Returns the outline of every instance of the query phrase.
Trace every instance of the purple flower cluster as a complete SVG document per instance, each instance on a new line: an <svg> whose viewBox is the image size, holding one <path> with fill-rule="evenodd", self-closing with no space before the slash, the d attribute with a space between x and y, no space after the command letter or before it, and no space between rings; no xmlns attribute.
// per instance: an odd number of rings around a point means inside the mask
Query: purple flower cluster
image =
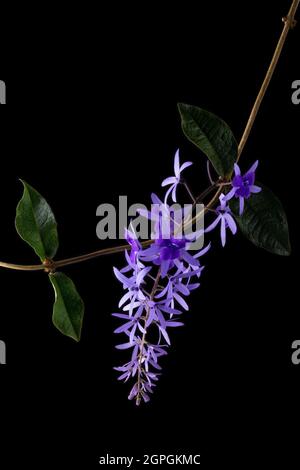
<svg viewBox="0 0 300 470"><path fill-rule="evenodd" d="M123 311L112 314L123 321L122 325L114 331L118 334L124 333L127 337L125 342L117 345L117 349L131 349L131 360L120 367L114 368L121 373L118 379L127 382L130 378L134 378L135 382L129 394L129 399L135 399L137 406L142 400L147 402L159 377L160 372L159 358L167 354L167 347L171 344L168 329L184 325L180 320L181 309L189 310L185 297L189 296L191 291L195 289L200 285L198 281L203 268L198 259L209 250L209 246L192 256L187 251L187 246L191 242L174 238L167 240L157 238L150 248L143 250L131 231L127 231L127 240L131 247L131 253L126 253L127 266L120 270L114 268L114 273L126 292L122 297L119 304ZM159 281L164 278L168 278L166 286L161 286ZM156 265L156 275L152 277L152 270Z"/></svg>
<svg viewBox="0 0 300 470"><path fill-rule="evenodd" d="M182 310L188 311L187 296L200 286L199 279L203 269L199 259L210 250L210 244L196 253L190 251L191 244L200 234L199 232L190 237L177 235L178 216L181 224L184 219L184 209L174 215L167 203L169 196L176 202L176 188L180 181L181 172L192 163L188 162L180 166L178 150L174 162L175 177L164 179L163 186L170 185L163 203L156 195L152 194L152 201L159 208L151 212L141 210L140 213L151 220L154 224L153 243L147 248L143 248L133 229L126 230L126 238L131 250L125 253L126 265L121 271L114 267L115 275L125 291L119 303L119 312L112 314L123 322L114 332L126 336L126 340L115 347L120 350L131 350L130 361L114 369L120 373L118 380L126 382L134 378L134 383L129 394L129 399L134 400L138 406L142 401L148 402L159 378L161 367L159 363L161 357L166 355L171 342L168 329L184 325L181 320ZM217 216L204 232L208 233L220 224L222 245L225 246L227 227L234 235L237 230L236 223L227 202L233 197L237 197L241 200L247 199L251 193L259 192L260 188L254 185L256 162L245 175L241 176L240 169L235 165L235 175L232 181L232 189L225 195L220 195L220 203L214 212ZM164 228L167 219L169 230L166 234ZM245 206L240 201L240 208Z"/></svg>

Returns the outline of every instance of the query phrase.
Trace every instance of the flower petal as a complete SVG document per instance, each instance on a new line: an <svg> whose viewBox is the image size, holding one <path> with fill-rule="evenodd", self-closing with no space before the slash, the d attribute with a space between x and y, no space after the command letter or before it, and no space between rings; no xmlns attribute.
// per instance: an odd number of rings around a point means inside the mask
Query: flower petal
<svg viewBox="0 0 300 470"><path fill-rule="evenodd" d="M174 177L170 177L166 178L162 183L161 186L164 187L168 185L174 184L175 183L176 185L177 179Z"/></svg>
<svg viewBox="0 0 300 470"><path fill-rule="evenodd" d="M128 314L116 313L112 313L112 316L123 319L125 319L129 320L129 318L130 318Z"/></svg>
<svg viewBox="0 0 300 470"><path fill-rule="evenodd" d="M185 285L182 283L177 283L176 285L176 289L182 294L186 296L190 295L190 292L186 285Z"/></svg>
<svg viewBox="0 0 300 470"><path fill-rule="evenodd" d="M164 329L166 328L166 321L162 313L159 308L157 309L156 310L156 311L158 319L159 322L161 327Z"/></svg>
<svg viewBox="0 0 300 470"><path fill-rule="evenodd" d="M176 301L187 311L189 310L189 308L186 302L185 301L179 294L175 293L173 294Z"/></svg>
<svg viewBox="0 0 300 470"><path fill-rule="evenodd" d="M118 334L123 332L129 329L134 323L134 321L131 321L127 322L116 329L115 328L114 333Z"/></svg>
<svg viewBox="0 0 300 470"><path fill-rule="evenodd" d="M184 260L192 266L199 266L199 261L196 259L185 250L182 250L182 254L181 255Z"/></svg>
<svg viewBox="0 0 300 470"><path fill-rule="evenodd" d="M226 223L225 218L223 215L221 218L221 230L220 228L221 238L222 246L224 247L226 243Z"/></svg>
<svg viewBox="0 0 300 470"><path fill-rule="evenodd" d="M204 255L210 250L211 246L211 242L209 242L207 246L200 251L195 255L194 256L195 260L196 259Z"/></svg>
<svg viewBox="0 0 300 470"><path fill-rule="evenodd" d="M163 262L162 260L161 267L161 277L164 278L167 274L169 270L170 266L170 260L164 260Z"/></svg>
<svg viewBox="0 0 300 470"><path fill-rule="evenodd" d="M240 168L238 164L236 163L235 162L234 167L235 175L238 176L242 175L241 174Z"/></svg>
<svg viewBox="0 0 300 470"><path fill-rule="evenodd" d="M236 188L234 186L226 195L225 197L227 201L228 201L233 198L236 192Z"/></svg>
<svg viewBox="0 0 300 470"><path fill-rule="evenodd" d="M243 214L244 208L244 199L243 197L239 197L239 215L241 216Z"/></svg>
<svg viewBox="0 0 300 470"><path fill-rule="evenodd" d="M134 345L134 343L130 344L132 343L129 342L121 344L115 346L116 349L122 350L132 348Z"/></svg>
<svg viewBox="0 0 300 470"><path fill-rule="evenodd" d="M184 324L183 322L173 321L167 321L167 327L176 327L183 326Z"/></svg>
<svg viewBox="0 0 300 470"><path fill-rule="evenodd" d="M167 331L160 326L159 327L159 328L162 334L168 345L172 344L171 343L170 339L168 335Z"/></svg>
<svg viewBox="0 0 300 470"><path fill-rule="evenodd" d="M211 232L218 224L222 217L220 213L212 224L211 224L205 229L205 233Z"/></svg>
<svg viewBox="0 0 300 470"><path fill-rule="evenodd" d="M118 306L119 308L123 306L126 302L126 301L130 299L132 295L132 291L131 293L130 291L126 293L121 299Z"/></svg>
<svg viewBox="0 0 300 470"><path fill-rule="evenodd" d="M177 203L175 202L177 202L176 193L177 188L177 184L175 184L172 191L172 198L173 202Z"/></svg>
<svg viewBox="0 0 300 470"><path fill-rule="evenodd" d="M128 311L132 312L132 310L140 306L141 302L137 301L137 302L134 301L136 297L135 297L130 304L129 304L124 307L123 306L123 311Z"/></svg>
<svg viewBox="0 0 300 470"><path fill-rule="evenodd" d="M181 166L179 172L180 170L180 173L184 171L184 170L194 164L192 163L194 162L188 162L190 161L183 163Z"/></svg>
<svg viewBox="0 0 300 470"><path fill-rule="evenodd" d="M233 234L236 234L237 230L237 226L235 221L231 215L229 214L225 214L224 218L225 216L228 225L230 229Z"/></svg>
<svg viewBox="0 0 300 470"><path fill-rule="evenodd" d="M254 185L252 185L251 187L250 185L250 189L249 187L251 193L258 193L262 191L262 188L258 186Z"/></svg>
<svg viewBox="0 0 300 470"><path fill-rule="evenodd" d="M131 345L132 344L134 343L134 339L137 327L137 324L135 324L132 329L130 333L129 340Z"/></svg>
<svg viewBox="0 0 300 470"><path fill-rule="evenodd" d="M171 315L178 315L183 313L177 309L172 309L172 308L165 305L160 305L160 309Z"/></svg>
<svg viewBox="0 0 300 470"><path fill-rule="evenodd" d="M174 185L172 185L167 191L165 195L164 202L165 205L167 205L167 201L170 194L173 190L174 189Z"/></svg>
<svg viewBox="0 0 300 470"><path fill-rule="evenodd" d="M254 173L256 170L258 166L259 162L257 159L247 172L248 173Z"/></svg>
<svg viewBox="0 0 300 470"><path fill-rule="evenodd" d="M162 206L163 206L163 202L162 201L155 193L151 193L151 198L152 204L157 205L159 209L161 205Z"/></svg>
<svg viewBox="0 0 300 470"><path fill-rule="evenodd" d="M174 172L176 176L176 177L180 176L180 171L179 154L179 149L178 149L175 154L174 161Z"/></svg>
<svg viewBox="0 0 300 470"><path fill-rule="evenodd" d="M128 379L131 374L131 372L127 372L129 371L125 372L120 376L119 376L117 380L120 381L125 380L123 379Z"/></svg>

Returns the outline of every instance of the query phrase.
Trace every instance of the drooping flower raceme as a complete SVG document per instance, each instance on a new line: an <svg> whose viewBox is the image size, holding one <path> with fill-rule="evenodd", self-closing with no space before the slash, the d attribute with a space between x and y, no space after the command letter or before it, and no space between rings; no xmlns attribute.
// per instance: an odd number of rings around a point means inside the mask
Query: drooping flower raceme
<svg viewBox="0 0 300 470"><path fill-rule="evenodd" d="M198 259L209 250L209 246L193 256L187 251L191 241L183 239L177 239L173 236L169 239L156 238L151 248L143 250L137 240L133 239L131 234L128 240L135 253L135 257L126 253L127 266L120 270L114 268L115 275L126 291L118 306L123 310L112 315L122 320L123 324L116 329L115 333L119 334L123 333L127 336L126 341L118 345L117 349L131 349L130 361L116 369L121 374L118 379L126 381L132 378L136 379L129 395L129 399L135 399L136 403L140 405L141 400L148 401L160 373L159 357L167 354L167 347L171 344L168 329L184 325L180 319L181 309L188 310L188 306L185 297L190 295L190 292L199 286L199 282L195 282L200 276L203 268ZM160 280L166 278L168 283L164 287L160 285ZM156 268L154 277L152 272Z"/></svg>
<svg viewBox="0 0 300 470"><path fill-rule="evenodd" d="M155 388L161 372L160 358L166 355L171 342L169 329L183 325L182 314L190 309L187 301L191 292L200 286L199 279L204 268L199 259L211 249L210 243L198 252L191 252L192 242L201 235L201 231L183 236L178 235L178 225L183 224L185 213L184 209L174 211L167 205L167 200L172 191L172 198L176 201L176 189L180 179L180 172L192 163L183 164L180 168L179 155L177 151L174 164L175 176L164 181L165 185L171 184L164 198L164 203L153 193L151 198L156 207L150 212L142 209L139 213L154 222L154 233L152 233L152 244L147 248L143 248L133 229L126 230L126 238L130 248L129 252L125 252L126 264L121 270L114 268L114 274L125 290L119 303L119 311L112 315L122 322L115 330L115 333L125 335L126 339L116 346L117 350L130 350L130 358L124 365L114 368L120 373L118 380L126 382L132 379L133 383L128 398L138 405L143 401L148 402ZM252 192L258 192L254 183L254 173L257 163L250 168L247 174L242 177L242 181L235 179L240 175L239 169L235 167L235 176L232 182L232 190L226 195L220 195L220 203L214 212L216 216L215 220L206 228L205 233L209 233L220 224L222 246L225 246L227 228L235 235L237 226L228 204L229 197L248 198Z"/></svg>

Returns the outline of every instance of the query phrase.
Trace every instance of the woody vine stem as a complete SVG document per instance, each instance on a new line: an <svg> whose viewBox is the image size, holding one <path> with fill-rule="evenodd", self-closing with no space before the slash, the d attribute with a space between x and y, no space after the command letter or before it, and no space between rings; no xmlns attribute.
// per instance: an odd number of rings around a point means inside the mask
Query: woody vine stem
<svg viewBox="0 0 300 470"><path fill-rule="evenodd" d="M238 153L237 162L239 160L250 134L259 110L262 102L271 80L275 70L290 29L294 28L296 24L295 16L300 0L293 0L287 16L283 18L284 26L269 67L261 87L254 104L238 147ZM14 270L25 271L40 271L53 272L58 268L78 263L106 255L123 252L128 249L128 244L118 246L104 249L74 257L60 260L46 260L43 264L29 265L22 265L9 263L0 261L0 267ZM204 211L206 211L213 207L218 200L223 188L227 183L227 179L211 185L209 191L216 189L215 194L206 205ZM142 243L142 246L145 247L151 244L153 240L149 240ZM201 195L195 199L201 201ZM190 224L196 221L193 218L189 223ZM199 213L197 217L202 216Z"/></svg>

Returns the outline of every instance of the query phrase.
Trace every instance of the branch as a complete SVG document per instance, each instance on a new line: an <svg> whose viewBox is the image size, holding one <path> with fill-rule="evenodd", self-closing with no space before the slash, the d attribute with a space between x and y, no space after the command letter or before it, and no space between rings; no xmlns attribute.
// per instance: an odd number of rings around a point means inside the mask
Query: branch
<svg viewBox="0 0 300 470"><path fill-rule="evenodd" d="M273 56L272 60L268 69L260 90L258 94L246 126L239 145L238 150L238 156L237 161L239 161L242 152L248 139L263 99L267 90L277 65L279 59L288 34L289 30L294 27L296 23L295 18L295 14L299 5L300 0L293 0L292 4L289 11L288 15L282 19L284 23L284 27L279 40Z"/></svg>
<svg viewBox="0 0 300 470"><path fill-rule="evenodd" d="M291 7L287 16L282 18L284 26L269 67L267 71L266 75L256 99L251 112L243 134L238 147L238 152L237 163L239 160L243 150L248 139L262 102L271 80L275 70L288 34L289 30L294 28L296 24L295 15L300 2L300 0L293 0ZM208 210L214 206L222 192L222 184L213 197L208 203L207 206L188 223L185 228L189 227L205 214Z"/></svg>
<svg viewBox="0 0 300 470"><path fill-rule="evenodd" d="M56 270L57 268L70 265L75 264L107 255L119 253L127 250L131 247L128 244L115 247L98 250L93 252L78 256L64 259L56 261L54 260L46 260L43 264L31 265L23 265L8 263L0 261L0 267L14 270L27 271L41 271L52 272ZM152 242L152 240L148 240L140 244L144 247L149 246Z"/></svg>
<svg viewBox="0 0 300 470"><path fill-rule="evenodd" d="M238 147L238 156L237 161L239 161L243 150L251 132L254 123L262 102L271 80L275 70L288 34L289 30L293 28L296 24L295 16L300 0L293 0L293 1L287 16L283 18L284 26L272 59L261 87L254 104L243 134ZM46 260L43 264L35 265L25 265L13 264L0 261L0 267L14 270L27 271L55 271L56 268L79 263L85 261L107 255L123 252L129 248L128 244L100 250L79 256L56 261L52 260ZM192 224L208 210L215 205L222 191L222 183L218 190L201 213L198 214L195 218L188 222L188 225ZM152 243L152 239L142 243L142 246L148 246Z"/></svg>

